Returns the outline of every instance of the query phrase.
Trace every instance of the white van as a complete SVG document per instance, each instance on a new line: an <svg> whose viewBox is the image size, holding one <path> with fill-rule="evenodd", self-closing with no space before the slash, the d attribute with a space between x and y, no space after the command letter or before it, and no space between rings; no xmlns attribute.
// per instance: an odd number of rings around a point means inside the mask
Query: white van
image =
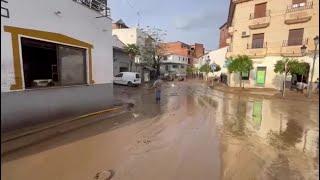
<svg viewBox="0 0 320 180"><path fill-rule="evenodd" d="M116 75L115 75L113 80L114 84L121 84L131 86L137 85L136 86L141 84L141 78L139 73L133 72L122 72L120 73Z"/></svg>

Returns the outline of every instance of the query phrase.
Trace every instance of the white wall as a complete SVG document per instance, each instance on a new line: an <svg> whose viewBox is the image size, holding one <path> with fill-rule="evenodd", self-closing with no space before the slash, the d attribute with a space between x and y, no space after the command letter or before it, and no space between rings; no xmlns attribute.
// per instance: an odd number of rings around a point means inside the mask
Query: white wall
<svg viewBox="0 0 320 180"><path fill-rule="evenodd" d="M268 57L256 59L253 59L253 65L254 69L250 71L250 77L249 81L245 81L245 87L258 87L260 86L256 86L256 81L255 83L256 77L256 73L257 67L266 67L266 73L265 86L263 87L269 88L280 89L283 78L283 76L278 74L274 72L274 66L278 60L280 60L283 58L280 56L268 56ZM239 87L239 74L232 73L231 77L230 86L235 87ZM313 59L314 58L310 55L311 56L300 57L295 59L309 63L310 67L309 80L311 77L311 71ZM317 56L315 63L313 82L319 77L319 56Z"/></svg>
<svg viewBox="0 0 320 180"><path fill-rule="evenodd" d="M226 57L225 58L227 51L228 47L224 47L210 52L209 52L210 64L216 63L216 64L220 65L221 69L222 70L218 72L219 74L222 73L227 73L228 71L226 67L223 67L224 63L225 65Z"/></svg>
<svg viewBox="0 0 320 180"><path fill-rule="evenodd" d="M3 27L5 25L37 30L59 33L91 44L95 47L92 49L93 71L93 79L96 84L112 83L113 68L112 63L112 43L111 18L95 18L98 16L102 16L99 13L71 0L11 0L6 4L1 2L1 5L9 9L10 13L10 18L1 17L2 24L1 31L1 83L1 91L4 92L9 91L10 85L14 83L14 76L12 50L11 37L10 33L4 32ZM59 11L62 13L58 16L53 12Z"/></svg>
<svg viewBox="0 0 320 180"><path fill-rule="evenodd" d="M128 28L124 29L113 29L112 31L112 35L117 35L117 36L121 41L127 45L130 44L137 44L137 29L135 28Z"/></svg>
<svg viewBox="0 0 320 180"><path fill-rule="evenodd" d="M167 60L161 60L162 63L173 63L184 64L188 64L188 57L177 55L169 55L168 57L167 55Z"/></svg>

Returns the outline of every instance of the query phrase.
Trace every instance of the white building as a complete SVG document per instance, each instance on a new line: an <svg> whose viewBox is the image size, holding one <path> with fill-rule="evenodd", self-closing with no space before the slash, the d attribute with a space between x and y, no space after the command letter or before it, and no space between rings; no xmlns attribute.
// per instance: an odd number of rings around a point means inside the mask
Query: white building
<svg viewBox="0 0 320 180"><path fill-rule="evenodd" d="M113 35L113 75L119 74L121 72L126 72L130 71L130 65L131 61L129 57L128 53L125 52L124 49L127 46L115 35ZM135 69L134 67L131 68ZM132 65L134 64L133 62Z"/></svg>
<svg viewBox="0 0 320 180"><path fill-rule="evenodd" d="M221 73L228 75L228 71L225 62L226 64L226 55L228 47L224 47L219 49L209 51L204 55L199 58L197 62L196 67L199 68L203 65L207 63L211 65L212 64L218 64L221 68L221 70L217 72L214 72L214 74L210 73L209 72L209 76L214 76L212 75L219 76L221 75Z"/></svg>
<svg viewBox="0 0 320 180"><path fill-rule="evenodd" d="M73 116L80 115L105 108L111 104L113 99L112 73L113 75L111 20L107 15L107 8L104 0L94 0L89 2L80 0L75 1L69 0L11 0L7 2L1 2L1 83L1 93L2 129L8 130L23 125L31 124ZM46 85L55 86L53 87L39 88Z"/></svg>
<svg viewBox="0 0 320 180"><path fill-rule="evenodd" d="M188 57L174 54L168 54L165 58L160 61L161 65L160 66L160 74L164 75L167 74L173 74L186 75L186 71L188 63Z"/></svg>

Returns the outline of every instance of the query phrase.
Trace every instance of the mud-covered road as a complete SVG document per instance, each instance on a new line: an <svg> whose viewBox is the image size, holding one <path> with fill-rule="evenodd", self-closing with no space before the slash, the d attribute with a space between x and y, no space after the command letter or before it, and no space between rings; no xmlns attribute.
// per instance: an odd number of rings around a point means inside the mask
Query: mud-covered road
<svg viewBox="0 0 320 180"><path fill-rule="evenodd" d="M114 87L115 96L121 100L135 104L132 112L116 117L104 120L27 147L2 157L1 178L8 180L82 180L105 179L103 173L108 174L108 170L112 170L114 180L207 180L230 179L240 180L257 179L318 179L319 175L318 167L319 145L319 107L318 103L269 99L262 99L231 94L213 90L198 82L187 81L164 84L161 104L156 104L153 91L142 87L134 88L119 86ZM100 176L95 175L100 172Z"/></svg>

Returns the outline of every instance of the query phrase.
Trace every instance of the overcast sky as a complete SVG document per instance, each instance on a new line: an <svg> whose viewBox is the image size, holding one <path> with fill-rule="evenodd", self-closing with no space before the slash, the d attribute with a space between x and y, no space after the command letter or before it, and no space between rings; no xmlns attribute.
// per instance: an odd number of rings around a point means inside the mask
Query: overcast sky
<svg viewBox="0 0 320 180"><path fill-rule="evenodd" d="M140 12L140 27L150 26L151 27L156 27L167 31L166 41L180 41L191 44L195 43L195 42L204 44L206 49L217 49L219 42L219 28L227 19L229 0L108 0L109 6L111 9L111 16L114 21L116 21L121 18L128 26L137 26L138 20L137 12Z"/></svg>

